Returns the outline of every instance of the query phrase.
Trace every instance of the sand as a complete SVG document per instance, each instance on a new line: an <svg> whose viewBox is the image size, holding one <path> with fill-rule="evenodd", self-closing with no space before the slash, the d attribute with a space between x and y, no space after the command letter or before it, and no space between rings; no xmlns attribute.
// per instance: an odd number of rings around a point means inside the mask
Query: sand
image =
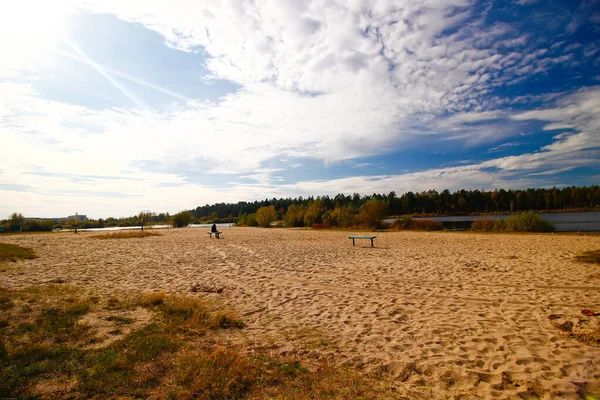
<svg viewBox="0 0 600 400"><path fill-rule="evenodd" d="M398 397L425 398L559 398L579 398L586 393L597 393L600 380L600 346L574 340L572 333L597 328L600 317L586 317L579 311L584 308L600 311L600 268L596 265L574 263L574 256L583 251L600 248L600 236L546 234L538 235L451 233L379 232L373 249L368 241L360 240L354 248L344 232L284 229L224 228L223 239L209 239L204 228L161 230L162 236L117 240L99 240L91 238L94 233L13 236L1 237L2 241L33 247L40 258L22 261L0 274L2 286L14 288L47 283L59 278L70 284L84 285L106 293L154 291L213 297L236 308L248 323L245 333L256 342L270 342L272 351L305 357L326 358L332 362L357 367L391 380L396 385Z"/></svg>

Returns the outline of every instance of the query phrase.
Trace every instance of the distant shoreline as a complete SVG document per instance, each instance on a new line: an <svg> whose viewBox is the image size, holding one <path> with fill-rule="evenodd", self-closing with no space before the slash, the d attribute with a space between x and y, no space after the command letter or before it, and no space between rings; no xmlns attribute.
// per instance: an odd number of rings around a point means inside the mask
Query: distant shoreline
<svg viewBox="0 0 600 400"><path fill-rule="evenodd" d="M519 210L512 212L506 211L496 212L498 211L477 212L465 213L467 212L444 213L418 213L387 216L385 219L395 219L404 217L419 218L446 217L475 216L500 215L515 215L523 212L532 211L541 214L571 213L600 212L600 207L596 207L592 208L582 208L566 209L544 210Z"/></svg>

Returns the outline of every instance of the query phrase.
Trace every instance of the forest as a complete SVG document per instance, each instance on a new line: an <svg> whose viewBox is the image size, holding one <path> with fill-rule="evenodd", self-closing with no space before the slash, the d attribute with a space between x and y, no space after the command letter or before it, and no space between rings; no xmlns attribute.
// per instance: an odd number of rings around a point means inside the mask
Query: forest
<svg viewBox="0 0 600 400"><path fill-rule="evenodd" d="M252 202L222 203L200 206L188 211L195 219L223 219L230 215L234 217L255 213L261 207L273 206L281 216L286 214L291 205L308 206L317 200L321 201L326 210L333 210L337 208L350 208L357 209L372 200L388 203L388 216L415 215L433 216L450 215L461 215L491 213L504 213L530 210L539 211L549 211L591 209L600 205L600 186L595 185L587 187L571 187L544 189L508 190L501 189L492 191L478 190L463 190L452 192L445 190L441 192L434 190L414 193L410 191L400 196L393 191L387 194L377 194L362 196L357 193L350 195L339 194L334 197L324 196L319 197L268 199Z"/></svg>
<svg viewBox="0 0 600 400"><path fill-rule="evenodd" d="M374 220L380 220L384 217L461 215L495 213L515 213L525 211L552 212L571 211L587 211L600 208L600 185L584 187L544 188L520 190L461 190L453 192L432 190L420 192L410 191L399 196L393 191L387 194L375 194L362 196L357 193L350 195L339 194L334 197L326 196L271 199L249 202L207 204L174 215L153 212L118 218L112 217L79 221L55 221L37 218L26 218L19 213L13 213L8 219L0 221L0 226L8 230L19 225L23 231L48 231L54 228L93 228L133 226L159 224L170 224L183 227L189 223L218 223L233 222L237 224L254 226L262 224L256 220L256 213L261 210L258 220L280 220L282 226L305 226L326 227L371 226Z"/></svg>

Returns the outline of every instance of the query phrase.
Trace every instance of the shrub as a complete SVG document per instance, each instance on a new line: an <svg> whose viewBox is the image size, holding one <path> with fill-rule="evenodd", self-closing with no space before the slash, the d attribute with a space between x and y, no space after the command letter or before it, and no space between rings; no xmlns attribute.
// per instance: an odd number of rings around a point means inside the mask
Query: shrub
<svg viewBox="0 0 600 400"><path fill-rule="evenodd" d="M546 220L534 211L529 211L510 217L503 221L504 230L518 232L553 232L554 230L553 226Z"/></svg>
<svg viewBox="0 0 600 400"><path fill-rule="evenodd" d="M331 224L329 220L326 220L322 223L314 223L310 226L314 229L329 229L331 228Z"/></svg>
<svg viewBox="0 0 600 400"><path fill-rule="evenodd" d="M171 220L171 225L175 228L180 227L184 227L188 226L190 222L193 218L187 211L183 211L174 215L173 216Z"/></svg>
<svg viewBox="0 0 600 400"><path fill-rule="evenodd" d="M380 201L375 199L372 199L366 203L361 206L359 213L356 218L362 226L367 227L375 228L379 225L380 221L384 218L388 211L389 206L387 202Z"/></svg>
<svg viewBox="0 0 600 400"><path fill-rule="evenodd" d="M424 219L413 219L408 216L403 216L392 223L391 228L399 230L419 230L428 231L443 230L443 224L439 221L430 220Z"/></svg>
<svg viewBox="0 0 600 400"><path fill-rule="evenodd" d="M392 225L386 221L380 220L377 227L380 229L387 229Z"/></svg>
<svg viewBox="0 0 600 400"><path fill-rule="evenodd" d="M443 226L442 222L433 220L429 220L423 219L425 220L414 220L413 223L413 227L412 229L418 230L431 231L442 230Z"/></svg>
<svg viewBox="0 0 600 400"><path fill-rule="evenodd" d="M471 229L474 231L484 231L488 232L494 230L495 228L498 224L496 223L500 222L502 222L497 219L495 221L488 217L483 217L485 218L474 220Z"/></svg>
<svg viewBox="0 0 600 400"><path fill-rule="evenodd" d="M238 224L244 226L258 226L258 222L256 220L256 216L255 212L250 214L242 214L239 219Z"/></svg>
<svg viewBox="0 0 600 400"><path fill-rule="evenodd" d="M323 218L323 214L327 211L325 204L319 199L315 201L310 203L307 208L303 218L305 226L311 226L314 224L320 224Z"/></svg>
<svg viewBox="0 0 600 400"><path fill-rule="evenodd" d="M255 214L255 218L258 225L262 227L270 227L271 223L275 221L277 214L273 205L267 207L260 207Z"/></svg>
<svg viewBox="0 0 600 400"><path fill-rule="evenodd" d="M411 229L413 222L412 218L408 216L402 216L401 218L397 218L392 224L391 227L394 229L400 230L404 230Z"/></svg>
<svg viewBox="0 0 600 400"><path fill-rule="evenodd" d="M336 207L331 213L331 219L334 225L345 228L353 225L356 212L356 210L350 207Z"/></svg>
<svg viewBox="0 0 600 400"><path fill-rule="evenodd" d="M300 227L304 226L304 215L306 211L306 205L299 205L293 204L288 207L288 209L283 219L287 227Z"/></svg>
<svg viewBox="0 0 600 400"><path fill-rule="evenodd" d="M24 226L23 227L23 231L28 231L32 232L41 231L52 231L53 224L52 220L47 220L34 219L30 220L25 220Z"/></svg>

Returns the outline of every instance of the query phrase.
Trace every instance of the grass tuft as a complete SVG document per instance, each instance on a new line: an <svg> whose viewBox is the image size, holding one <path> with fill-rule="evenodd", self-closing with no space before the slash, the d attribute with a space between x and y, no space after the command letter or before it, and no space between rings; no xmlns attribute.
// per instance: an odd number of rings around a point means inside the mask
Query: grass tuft
<svg viewBox="0 0 600 400"><path fill-rule="evenodd" d="M237 319L228 312L211 310L207 302L194 298L182 296L166 296L164 292L159 292L146 295L140 302L141 306L154 308L162 314L166 328L171 332L176 333L185 333L202 334L209 330L235 328L242 328L245 326L243 322Z"/></svg>
<svg viewBox="0 0 600 400"><path fill-rule="evenodd" d="M0 243L0 262L8 261L15 262L19 259L33 259L37 257L33 249L7 243Z"/></svg>
<svg viewBox="0 0 600 400"><path fill-rule="evenodd" d="M166 296L165 292L156 292L145 295L140 302L140 305L146 307L156 306L164 303Z"/></svg>
<svg viewBox="0 0 600 400"><path fill-rule="evenodd" d="M119 239L140 238L152 236L162 236L158 233L138 230L132 230L130 231L119 231L115 233L107 234L95 235L89 237L99 239Z"/></svg>
<svg viewBox="0 0 600 400"><path fill-rule="evenodd" d="M177 383L192 393L203 393L209 399L219 399L242 398L249 392L256 380L257 371L251 360L239 351L218 346L218 347L207 348L181 358L177 372Z"/></svg>
<svg viewBox="0 0 600 400"><path fill-rule="evenodd" d="M600 264L600 249L598 250L594 250L583 252L583 253L576 256L575 260L579 262L588 263Z"/></svg>

